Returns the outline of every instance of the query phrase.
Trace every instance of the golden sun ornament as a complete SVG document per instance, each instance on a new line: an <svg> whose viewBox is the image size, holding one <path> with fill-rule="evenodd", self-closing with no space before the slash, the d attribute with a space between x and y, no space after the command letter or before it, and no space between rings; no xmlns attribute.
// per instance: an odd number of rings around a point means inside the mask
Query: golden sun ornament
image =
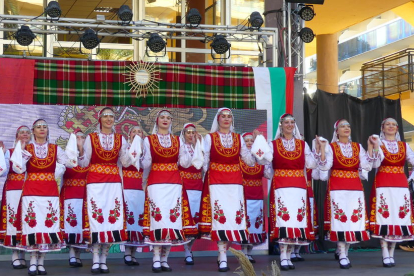
<svg viewBox="0 0 414 276"><path fill-rule="evenodd" d="M133 62L126 68L130 71L126 74L122 74L126 76L126 80L123 84L127 84L131 87L129 91L136 91L136 97L142 96L145 98L148 93L154 94L153 92L158 86L158 82L161 80L160 75L160 71L157 65L139 60L141 61Z"/></svg>

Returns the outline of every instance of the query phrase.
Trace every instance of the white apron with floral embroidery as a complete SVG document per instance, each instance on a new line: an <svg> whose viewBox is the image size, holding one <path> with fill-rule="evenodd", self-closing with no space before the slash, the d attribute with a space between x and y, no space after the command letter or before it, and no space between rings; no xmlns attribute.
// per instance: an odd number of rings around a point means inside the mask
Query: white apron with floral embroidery
<svg viewBox="0 0 414 276"><path fill-rule="evenodd" d="M6 191L7 212L6 223L7 223L5 235L10 236L16 236L17 234L17 229L15 223L16 221L17 223L17 213L19 202L22 192L22 190L12 190L10 191ZM15 248L14 246L9 246L1 245L4 247L12 249L16 249Z"/></svg>
<svg viewBox="0 0 414 276"><path fill-rule="evenodd" d="M65 199L64 204L64 213L67 217L64 217L64 227L65 231L69 234L69 240L71 235L75 234L80 236L79 241L81 242L78 244L71 244L72 247L82 248L86 248L88 246L85 244L79 244L83 242L83 231L82 227L83 209L83 199L74 198L70 199Z"/></svg>
<svg viewBox="0 0 414 276"><path fill-rule="evenodd" d="M248 229L250 235L253 234L262 235L263 233L263 225L264 221L263 212L263 200L246 200L248 214L250 222L250 226Z"/></svg>
<svg viewBox="0 0 414 276"><path fill-rule="evenodd" d="M195 220L199 217L200 205L201 201L202 191L194 190L186 190L187 194L191 211L191 214L194 220Z"/></svg>
<svg viewBox="0 0 414 276"><path fill-rule="evenodd" d="M126 217L127 231L131 231L143 233L143 229L142 225L144 214L144 206L143 202L145 202L145 192L141 190L125 189L124 192L124 196L126 212ZM128 242L124 245L135 246L147 246L141 242L135 241L133 242Z"/></svg>
<svg viewBox="0 0 414 276"><path fill-rule="evenodd" d="M276 225L280 228L284 227L289 228L307 228L307 218L306 214L307 206L307 190L299 188L279 188L274 190L275 196Z"/></svg>

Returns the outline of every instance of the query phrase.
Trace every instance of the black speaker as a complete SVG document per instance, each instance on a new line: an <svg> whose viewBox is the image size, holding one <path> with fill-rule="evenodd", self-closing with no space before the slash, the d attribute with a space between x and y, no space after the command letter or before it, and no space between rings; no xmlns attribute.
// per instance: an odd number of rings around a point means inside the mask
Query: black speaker
<svg viewBox="0 0 414 276"><path fill-rule="evenodd" d="M318 4L323 5L325 0L286 0L286 2L292 3L296 3L311 4Z"/></svg>

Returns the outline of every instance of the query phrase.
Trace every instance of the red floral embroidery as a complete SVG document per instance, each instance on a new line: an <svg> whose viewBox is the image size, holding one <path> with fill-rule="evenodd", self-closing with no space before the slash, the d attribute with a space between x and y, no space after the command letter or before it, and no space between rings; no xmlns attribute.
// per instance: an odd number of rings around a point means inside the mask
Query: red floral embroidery
<svg viewBox="0 0 414 276"><path fill-rule="evenodd" d="M161 212L159 207L157 207L155 203L151 200L149 200L149 202L151 206L151 217L153 217L157 222L161 220L162 218Z"/></svg>
<svg viewBox="0 0 414 276"><path fill-rule="evenodd" d="M115 223L118 219L120 216L120 200L119 202L118 197L116 197L115 200L115 208L111 210L110 211L108 218L108 222L112 224L116 224Z"/></svg>
<svg viewBox="0 0 414 276"><path fill-rule="evenodd" d="M127 202L125 202L125 210L127 218L127 223L131 225L133 225L135 222L134 215L132 211L131 212L129 211Z"/></svg>
<svg viewBox="0 0 414 276"><path fill-rule="evenodd" d="M37 224L36 217L36 213L35 215L34 210L35 206L33 206L33 201L30 201L29 203L29 207L27 209L27 213L26 213L24 221L32 228L36 226Z"/></svg>
<svg viewBox="0 0 414 276"><path fill-rule="evenodd" d="M47 206L47 210L49 210L49 213L47 213L45 222L45 226L49 228L51 228L58 220L57 215L56 217L57 209L53 209L52 202L48 200L49 206L48 208Z"/></svg>
<svg viewBox="0 0 414 276"><path fill-rule="evenodd" d="M399 213L399 217L400 219L404 219L407 214L409 213L410 209L410 203L408 199L407 200L407 195L404 195L404 200L405 202L403 206L400 206Z"/></svg>
<svg viewBox="0 0 414 276"><path fill-rule="evenodd" d="M255 228L258 229L259 229L259 228L263 223L263 210L261 207L260 211L260 215L256 218L255 224Z"/></svg>
<svg viewBox="0 0 414 276"><path fill-rule="evenodd" d="M348 218L347 217L342 209L339 209L338 204L336 204L332 199L332 203L334 208L334 219L338 220L344 223L346 222Z"/></svg>
<svg viewBox="0 0 414 276"><path fill-rule="evenodd" d="M197 224L198 223L200 219L199 212L196 212L193 218L195 224Z"/></svg>
<svg viewBox="0 0 414 276"><path fill-rule="evenodd" d="M180 210L181 212L180 208L181 204L180 202L180 198L178 198L177 201L176 206L172 209L170 209L170 221L174 223L180 215Z"/></svg>
<svg viewBox="0 0 414 276"><path fill-rule="evenodd" d="M235 219L236 223L240 225L241 224L243 219L245 215L244 214L244 207L242 202L240 200L240 208L237 212L236 210L236 217Z"/></svg>
<svg viewBox="0 0 414 276"><path fill-rule="evenodd" d="M221 205L218 204L218 200L217 199L214 203L214 211L213 216L214 220L218 221L219 223L224 224L226 222L226 218L224 214L224 212L221 208Z"/></svg>
<svg viewBox="0 0 414 276"><path fill-rule="evenodd" d="M71 208L71 204L68 204L68 215L66 219L66 220L69 224L69 225L73 227L77 226L77 218L75 213L74 212L72 206Z"/></svg>
<svg viewBox="0 0 414 276"><path fill-rule="evenodd" d="M302 207L298 209L297 220L300 222L302 222L303 218L304 219L306 212L306 204L303 198L302 199L303 205Z"/></svg>
<svg viewBox="0 0 414 276"><path fill-rule="evenodd" d="M351 220L354 224L355 223L362 219L362 211L363 211L361 199L359 197L358 199L358 203L359 205L358 209L354 209L353 212L352 217L351 215Z"/></svg>
<svg viewBox="0 0 414 276"><path fill-rule="evenodd" d="M104 221L103 212L102 214L102 209L97 207L96 202L95 202L92 197L90 200L92 208L92 218L96 220L98 223L102 224Z"/></svg>
<svg viewBox="0 0 414 276"><path fill-rule="evenodd" d="M10 204L8 204L9 219L9 223L13 225L13 226L17 228L17 215L14 209L10 207Z"/></svg>
<svg viewBox="0 0 414 276"><path fill-rule="evenodd" d="M291 218L290 217L288 209L284 206L284 202L282 201L280 196L278 199L278 212L277 216L281 218L282 220L287 221Z"/></svg>
<svg viewBox="0 0 414 276"><path fill-rule="evenodd" d="M251 227L251 223L249 215L246 215L246 224L247 228L250 228Z"/></svg>
<svg viewBox="0 0 414 276"><path fill-rule="evenodd" d="M388 218L390 214L389 215L389 211L388 206L386 202L386 198L382 196L384 195L382 194L380 194L380 206L378 210L378 214L379 212L384 218Z"/></svg>
<svg viewBox="0 0 414 276"><path fill-rule="evenodd" d="M139 215L138 220L138 224L139 226L143 226L144 216L144 214L143 213Z"/></svg>

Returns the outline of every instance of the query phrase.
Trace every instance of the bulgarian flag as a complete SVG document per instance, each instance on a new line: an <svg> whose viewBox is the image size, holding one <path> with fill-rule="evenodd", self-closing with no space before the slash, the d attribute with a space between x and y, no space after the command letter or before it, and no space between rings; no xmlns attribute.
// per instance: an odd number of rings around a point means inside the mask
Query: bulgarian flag
<svg viewBox="0 0 414 276"><path fill-rule="evenodd" d="M268 130L267 137L269 140L273 140L277 130L280 116L285 113L293 114L294 90L294 75L297 68L285 67L287 68L277 67L266 68L262 67L253 67L255 85L256 109L263 109L267 110Z"/></svg>

